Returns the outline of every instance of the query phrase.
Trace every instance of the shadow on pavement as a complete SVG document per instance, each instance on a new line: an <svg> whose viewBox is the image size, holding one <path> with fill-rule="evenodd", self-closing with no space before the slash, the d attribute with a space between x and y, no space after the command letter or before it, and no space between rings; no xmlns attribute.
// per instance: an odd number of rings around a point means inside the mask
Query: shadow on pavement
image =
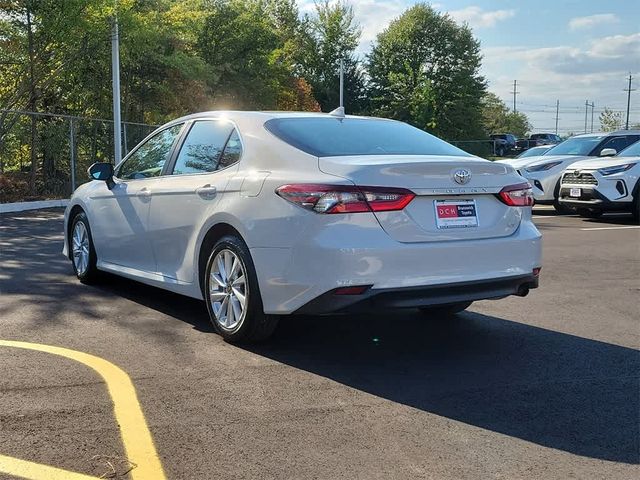
<svg viewBox="0 0 640 480"><path fill-rule="evenodd" d="M388 400L468 424L581 456L627 463L639 463L640 387L640 353L635 350L475 313L466 313L451 319L425 318L414 312L390 316L310 317L285 318L271 344L248 348L252 352ZM212 332L203 303L124 279L109 277L98 287L81 287L73 278L69 261L60 254L62 238L60 212L42 212L0 218L0 319L19 314L20 301L9 301L13 295L29 295L42 313L33 328L59 321L71 310L82 312L87 321L101 320L103 314L95 309L96 302L120 296L192 325L198 330ZM156 341L170 341L172 333L168 331ZM138 322L126 322L126 328L143 328Z"/></svg>
<svg viewBox="0 0 640 480"><path fill-rule="evenodd" d="M640 354L635 350L530 326L498 318L468 312L450 319L430 319L414 314L363 317L309 317L291 318L284 321L274 341L268 345L249 348L254 352L285 364L329 378L347 386L428 412L545 446L592 458L629 463L639 463L640 387Z"/></svg>

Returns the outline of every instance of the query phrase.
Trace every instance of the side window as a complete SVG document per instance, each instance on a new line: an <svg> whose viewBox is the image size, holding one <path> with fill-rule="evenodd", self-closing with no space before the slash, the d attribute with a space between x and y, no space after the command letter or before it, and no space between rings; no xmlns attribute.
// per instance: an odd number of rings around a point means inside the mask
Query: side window
<svg viewBox="0 0 640 480"><path fill-rule="evenodd" d="M228 140L219 165L219 169L225 168L239 161L242 153L242 145L238 134L236 130L234 129L230 136Z"/></svg>
<svg viewBox="0 0 640 480"><path fill-rule="evenodd" d="M613 148L619 153L628 146L637 141L640 137L631 135L626 136L618 136L609 138L599 147L595 153L596 156L600 155L601 151L606 148Z"/></svg>
<svg viewBox="0 0 640 480"><path fill-rule="evenodd" d="M168 159L170 155L172 147L181 130L183 125L179 124L161 131L152 137L135 150L120 167L117 173L117 177L123 179L141 179L159 176L165 163Z"/></svg>
<svg viewBox="0 0 640 480"><path fill-rule="evenodd" d="M174 175L214 172L221 167L221 161L222 152L229 136L233 130L233 125L227 122L212 120L203 120L194 123L185 140L180 150L173 172Z"/></svg>

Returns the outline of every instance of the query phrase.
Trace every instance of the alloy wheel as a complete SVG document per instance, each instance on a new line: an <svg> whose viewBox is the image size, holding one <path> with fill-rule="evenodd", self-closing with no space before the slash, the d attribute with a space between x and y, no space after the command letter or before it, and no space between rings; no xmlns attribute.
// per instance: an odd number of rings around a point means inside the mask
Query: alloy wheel
<svg viewBox="0 0 640 480"><path fill-rule="evenodd" d="M216 255L210 270L209 283L209 301L217 323L223 330L235 330L243 322L247 305L248 296L247 277L244 265L238 256L232 251L228 249L222 249Z"/></svg>
<svg viewBox="0 0 640 480"><path fill-rule="evenodd" d="M82 221L78 221L73 228L72 239L72 248L73 262L77 272L80 276L85 273L89 265L89 257L90 247L88 231L85 225Z"/></svg>

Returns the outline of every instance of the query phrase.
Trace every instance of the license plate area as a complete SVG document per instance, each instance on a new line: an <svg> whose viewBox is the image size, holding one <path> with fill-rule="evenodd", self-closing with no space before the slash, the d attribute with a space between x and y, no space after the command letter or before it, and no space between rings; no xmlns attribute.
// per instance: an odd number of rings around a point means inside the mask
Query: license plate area
<svg viewBox="0 0 640 480"><path fill-rule="evenodd" d="M581 197L581 188L570 188L570 192L569 193L570 197L578 198Z"/></svg>
<svg viewBox="0 0 640 480"><path fill-rule="evenodd" d="M476 202L474 199L466 199L462 200L434 200L436 227L439 229L464 228L469 228L478 227L478 220Z"/></svg>

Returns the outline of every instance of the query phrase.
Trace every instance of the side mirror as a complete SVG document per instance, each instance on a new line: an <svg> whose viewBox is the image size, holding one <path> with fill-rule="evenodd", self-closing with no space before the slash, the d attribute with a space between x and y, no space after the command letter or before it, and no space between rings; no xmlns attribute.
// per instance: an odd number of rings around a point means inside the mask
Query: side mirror
<svg viewBox="0 0 640 480"><path fill-rule="evenodd" d="M616 149L610 148L604 148L600 153L600 157L606 157L615 156L617 153Z"/></svg>
<svg viewBox="0 0 640 480"><path fill-rule="evenodd" d="M113 177L114 171L112 163L102 162L96 162L89 167L88 172L89 175L92 179L97 180L105 181L109 189L111 189L115 183L114 184Z"/></svg>

